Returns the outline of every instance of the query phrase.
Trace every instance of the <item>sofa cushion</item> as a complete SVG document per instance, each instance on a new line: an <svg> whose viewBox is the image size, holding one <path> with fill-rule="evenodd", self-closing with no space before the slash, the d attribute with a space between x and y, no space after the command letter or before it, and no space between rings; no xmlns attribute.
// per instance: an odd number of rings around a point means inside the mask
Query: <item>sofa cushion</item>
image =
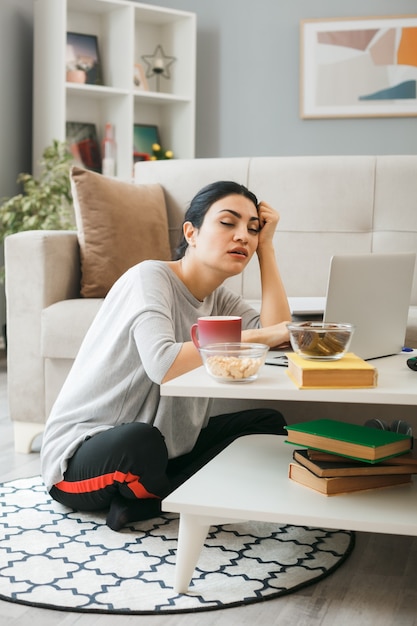
<svg viewBox="0 0 417 626"><path fill-rule="evenodd" d="M41 332L40 347L42 357L56 359L74 359L89 328L101 306L103 299L99 298L77 298L57 302L43 309L41 313Z"/></svg>
<svg viewBox="0 0 417 626"><path fill-rule="evenodd" d="M137 185L106 177L91 171L74 166L71 170L71 184L81 257L81 296L88 298L103 298L117 279L128 269L135 264L147 259L169 260L171 256L168 232L168 222L163 190L159 184Z"/></svg>

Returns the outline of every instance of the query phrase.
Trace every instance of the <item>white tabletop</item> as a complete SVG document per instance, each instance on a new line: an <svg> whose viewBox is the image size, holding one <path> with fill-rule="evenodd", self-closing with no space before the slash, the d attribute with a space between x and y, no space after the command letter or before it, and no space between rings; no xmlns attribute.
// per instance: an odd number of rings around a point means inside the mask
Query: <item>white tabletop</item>
<svg viewBox="0 0 417 626"><path fill-rule="evenodd" d="M396 534L417 535L417 478L410 484L328 497L288 479L288 469L295 447L285 443L285 437L275 435L251 435L239 438L165 499L162 504L163 510L221 521L216 523L223 523L228 519L261 521Z"/></svg>
<svg viewBox="0 0 417 626"><path fill-rule="evenodd" d="M378 369L378 384L376 388L358 389L300 389L288 378L286 367L263 365L257 380L249 383L229 382L219 382L210 377L202 366L161 385L161 396L182 396L248 399L335 402L404 405L417 405L417 372L410 370L406 363L407 359L417 355L417 349L412 352L403 352L396 355L369 361Z"/></svg>

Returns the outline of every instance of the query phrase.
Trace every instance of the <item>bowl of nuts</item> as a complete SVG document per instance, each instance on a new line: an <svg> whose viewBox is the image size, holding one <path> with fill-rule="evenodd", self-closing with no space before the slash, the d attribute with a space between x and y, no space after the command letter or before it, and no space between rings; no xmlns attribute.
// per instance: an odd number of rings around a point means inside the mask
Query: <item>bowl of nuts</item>
<svg viewBox="0 0 417 626"><path fill-rule="evenodd" d="M207 373L218 381L227 382L250 382L257 378L260 368L264 364L267 353L269 349L267 345L254 343L236 342L238 343L225 343L209 344L199 348Z"/></svg>
<svg viewBox="0 0 417 626"><path fill-rule="evenodd" d="M342 323L312 322L304 321L306 322L290 323L287 325L290 335L290 340L293 350L302 357L306 359L323 360L336 360L342 358L347 351L354 331L354 325L347 323Z"/></svg>

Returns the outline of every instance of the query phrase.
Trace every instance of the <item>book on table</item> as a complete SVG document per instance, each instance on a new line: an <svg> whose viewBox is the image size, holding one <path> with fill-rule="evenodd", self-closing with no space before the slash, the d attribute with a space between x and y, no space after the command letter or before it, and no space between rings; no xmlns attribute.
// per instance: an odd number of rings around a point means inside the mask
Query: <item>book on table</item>
<svg viewBox="0 0 417 626"><path fill-rule="evenodd" d="M391 474L417 474L417 464L407 464L406 459L400 464L395 465L384 462L372 464L366 462L356 461L335 455L333 460L331 455L327 454L327 460L322 460L312 459L310 453L315 451L304 449L296 449L293 454L293 460L306 468L319 477L352 476L384 475ZM395 457L399 459L403 457Z"/></svg>
<svg viewBox="0 0 417 626"><path fill-rule="evenodd" d="M294 481L302 485L328 496L335 495L340 495L353 492L368 490L407 484L411 482L411 474L388 474L374 475L352 476L318 477L307 468L297 463L290 463L289 468L289 478Z"/></svg>
<svg viewBox="0 0 417 626"><path fill-rule="evenodd" d="M330 419L320 419L285 426L288 432L287 442L292 444L315 449L363 461L367 461L372 463L403 454L410 451L413 441L412 437L402 434Z"/></svg>
<svg viewBox="0 0 417 626"><path fill-rule="evenodd" d="M371 364L352 353L346 353L341 359L332 361L323 361L303 358L295 353L287 353L288 363L287 374L291 379L300 389L319 388L368 388L377 386L378 370Z"/></svg>
<svg viewBox="0 0 417 626"><path fill-rule="evenodd" d="M417 447L414 442L411 450L401 455L387 458L380 462L378 462L378 465L388 465L390 466L395 465L415 467L417 466ZM308 455L308 458L313 462L323 462L336 463L345 462L348 460L352 460L345 457L331 453L310 448L303 451ZM357 461L355 463L361 463L363 462Z"/></svg>

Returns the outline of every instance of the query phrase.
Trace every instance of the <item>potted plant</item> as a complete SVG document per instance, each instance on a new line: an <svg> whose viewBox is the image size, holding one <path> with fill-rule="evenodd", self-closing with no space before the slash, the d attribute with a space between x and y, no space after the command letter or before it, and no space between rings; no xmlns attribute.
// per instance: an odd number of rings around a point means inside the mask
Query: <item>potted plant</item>
<svg viewBox="0 0 417 626"><path fill-rule="evenodd" d="M65 142L54 141L52 145L46 148L40 161L41 171L39 179L35 179L30 173L20 173L16 181L23 186L23 192L11 198L5 200L0 207L0 243L7 236L22 231L30 230L65 229L74 229L75 225L69 174L73 158ZM7 339L6 324L2 330L5 345L7 349ZM4 278L4 266L0 270L0 280Z"/></svg>
<svg viewBox="0 0 417 626"><path fill-rule="evenodd" d="M90 58L76 57L78 58L72 60L67 63L66 68L66 81L69 82L81 83L83 84L87 82L87 76L89 71L93 68L94 64L93 60Z"/></svg>
<svg viewBox="0 0 417 626"><path fill-rule="evenodd" d="M38 179L27 173L20 173L16 181L23 186L23 192L4 201L0 208L0 240L3 241L6 236L25 230L70 229L75 228L69 173L73 158L69 151L67 143L54 140L52 145L46 148L40 161L41 171Z"/></svg>
<svg viewBox="0 0 417 626"><path fill-rule="evenodd" d="M68 66L66 72L66 82L78 83L82 84L86 83L87 75L85 69L76 66L72 67Z"/></svg>

